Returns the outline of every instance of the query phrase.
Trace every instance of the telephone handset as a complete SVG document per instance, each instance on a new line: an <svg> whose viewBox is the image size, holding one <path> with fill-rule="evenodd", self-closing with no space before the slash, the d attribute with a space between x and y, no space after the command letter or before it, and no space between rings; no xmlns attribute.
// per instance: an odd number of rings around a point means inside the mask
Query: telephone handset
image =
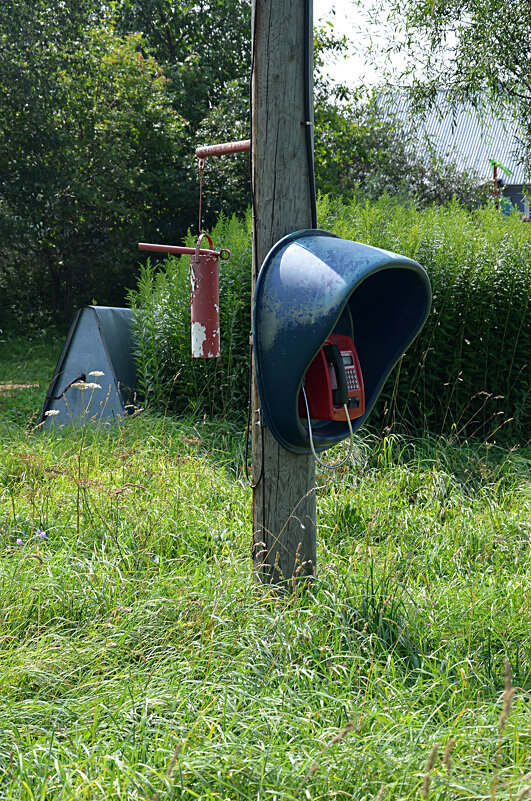
<svg viewBox="0 0 531 801"><path fill-rule="evenodd" d="M352 419L363 416L365 409L365 398L363 380L359 359L352 338L345 335L331 334L307 370L304 381L304 386L310 418L320 420L347 421L347 416ZM299 415L305 419L307 412L302 392L299 398Z"/></svg>

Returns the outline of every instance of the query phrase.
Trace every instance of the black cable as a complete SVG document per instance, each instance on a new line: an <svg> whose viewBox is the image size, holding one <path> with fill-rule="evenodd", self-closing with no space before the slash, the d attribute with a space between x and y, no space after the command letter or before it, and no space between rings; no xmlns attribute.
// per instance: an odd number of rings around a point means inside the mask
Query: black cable
<svg viewBox="0 0 531 801"><path fill-rule="evenodd" d="M310 24L311 18L311 12L313 0L305 0L304 7L304 112L305 118L304 122L308 165L311 210L312 228L317 229L316 192L313 149L312 122L313 115L312 98L313 59L312 58L313 30Z"/></svg>
<svg viewBox="0 0 531 801"><path fill-rule="evenodd" d="M256 42L256 8L255 10L252 33L252 60L249 87L249 95L251 115L249 161L249 171L251 204L253 225L252 248L252 267L254 274L254 280L256 280L257 271L256 224L256 210L253 175L253 163L252 159L253 149L252 108L252 90L255 64ZM261 465L258 479L254 482L250 479L248 466L249 452L249 439L252 426L252 346L250 337L249 358L249 384L247 418L244 460L244 467L246 479L251 489L255 489L261 482L264 472L264 432L263 425L261 425Z"/></svg>
<svg viewBox="0 0 531 801"><path fill-rule="evenodd" d="M57 400L61 399L70 388L75 384L79 382L86 382L86 374L80 374L77 378L73 379L64 389L59 395L46 395L45 400Z"/></svg>
<svg viewBox="0 0 531 801"><path fill-rule="evenodd" d="M252 346L250 343L249 354L249 362L250 366L249 373L249 388L246 431L244 458L244 467L246 479L249 486L254 489L260 484L263 475L264 461L263 457L264 451L264 436L263 427L260 420L261 440L261 462L260 473L257 480L254 482L250 479L248 466L249 454L249 443L251 427L252 391Z"/></svg>
<svg viewBox="0 0 531 801"><path fill-rule="evenodd" d="M313 68L312 50L313 46L313 29L310 24L311 18L311 12L313 0L304 0L304 56L303 75L304 97L304 121L307 158L309 181L312 228L317 228L316 193L313 141L313 104L312 100ZM253 21L252 40L252 59L249 89L251 115L252 117L252 85L255 67L256 37L256 9ZM252 170L252 151L253 147L252 130L252 121L251 123L250 150L249 161L250 183L251 203L254 231L255 213L255 201ZM256 244L253 237L253 253L256 258Z"/></svg>
<svg viewBox="0 0 531 801"><path fill-rule="evenodd" d="M255 6L253 18L252 35L252 46L251 67L249 85L250 132L249 167L250 192L251 200L252 222L252 263L253 277L256 281L258 271L257 260L257 250L255 233L256 231L256 204L254 188L253 171L253 125L252 121L253 111L253 81L255 70L256 44L256 6Z"/></svg>
<svg viewBox="0 0 531 801"><path fill-rule="evenodd" d="M312 123L312 71L313 61L312 57L313 35L313 30L310 24L311 18L312 0L304 0L304 66L303 73L304 95L304 121L309 181L311 213L311 228L317 228L316 194L313 150ZM262 451L262 463L259 477L255 483L251 482L248 473L248 450L252 400L251 395L251 353L250 356L249 377L250 375L245 455L245 470L247 481L253 489L259 484L263 476L263 448ZM255 198L252 166L253 138L252 121L251 124L249 166L251 204L253 223L253 231L255 231L256 213ZM256 38L256 9L253 21L252 38L252 59L249 89L251 113L252 116L252 88L255 66ZM253 235L253 262L255 271L257 267L256 256L256 239ZM261 426L261 434L263 442L263 426Z"/></svg>

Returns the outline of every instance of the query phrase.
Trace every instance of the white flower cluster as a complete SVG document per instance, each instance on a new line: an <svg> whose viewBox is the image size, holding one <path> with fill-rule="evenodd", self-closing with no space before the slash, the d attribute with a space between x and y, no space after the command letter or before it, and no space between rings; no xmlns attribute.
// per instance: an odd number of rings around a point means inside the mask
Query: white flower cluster
<svg viewBox="0 0 531 801"><path fill-rule="evenodd" d="M81 381L73 384L72 383L72 387L82 390L90 389L93 390L97 389L101 389L101 385L97 383L91 382L85 382Z"/></svg>

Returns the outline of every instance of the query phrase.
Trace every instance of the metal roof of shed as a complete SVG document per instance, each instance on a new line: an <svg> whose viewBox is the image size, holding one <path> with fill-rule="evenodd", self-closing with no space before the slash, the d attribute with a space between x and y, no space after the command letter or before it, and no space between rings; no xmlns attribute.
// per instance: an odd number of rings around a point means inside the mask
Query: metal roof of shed
<svg viewBox="0 0 531 801"><path fill-rule="evenodd" d="M497 160L512 173L511 177L502 175L505 185L521 185L526 183L526 175L521 159L522 149L518 137L518 123L509 110L487 109L476 110L471 103L463 103L452 109L442 90L438 95L436 103L425 114L417 115L411 112L411 104L407 97L385 96L384 100L390 112L406 125L406 130L420 143L433 148L438 155L452 159L460 168L473 171L486 180L492 178L491 158Z"/></svg>

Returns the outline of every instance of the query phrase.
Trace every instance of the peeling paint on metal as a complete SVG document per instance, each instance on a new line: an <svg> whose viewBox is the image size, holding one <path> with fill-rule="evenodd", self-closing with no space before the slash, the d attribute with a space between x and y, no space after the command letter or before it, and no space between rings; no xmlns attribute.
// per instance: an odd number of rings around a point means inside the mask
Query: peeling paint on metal
<svg viewBox="0 0 531 801"><path fill-rule="evenodd" d="M190 273L190 291L191 297L192 299L195 295L197 289L198 281L193 267L191 264Z"/></svg>
<svg viewBox="0 0 531 801"><path fill-rule="evenodd" d="M193 322L191 326L191 337L192 355L197 358L203 356L203 347L206 337L206 327L198 322Z"/></svg>

